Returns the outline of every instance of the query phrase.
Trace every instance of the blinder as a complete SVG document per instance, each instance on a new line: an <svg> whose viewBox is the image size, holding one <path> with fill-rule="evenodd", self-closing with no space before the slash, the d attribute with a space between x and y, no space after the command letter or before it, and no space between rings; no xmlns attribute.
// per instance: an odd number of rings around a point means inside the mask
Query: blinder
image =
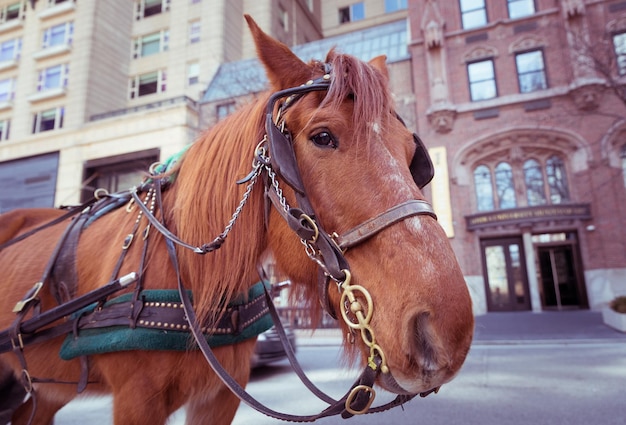
<svg viewBox="0 0 626 425"><path fill-rule="evenodd" d="M329 73L315 80L310 80L307 84L297 87L287 89L274 93L268 101L265 126L269 144L271 165L278 175L282 177L286 183L301 195L305 195L305 190L297 164L291 136L288 130L284 126L284 121L279 129L280 114L300 96L313 91L321 91L328 90L330 83ZM421 139L414 132L413 137L416 147L415 152L409 167L414 181L421 190L434 178L434 166L427 150ZM284 98L288 99L279 107L278 120L274 120L275 103ZM400 116L396 116L404 126L404 122Z"/></svg>
<svg viewBox="0 0 626 425"><path fill-rule="evenodd" d="M434 176L434 167L428 151L422 141L415 132L413 134L414 141L416 145L416 149L409 167L414 181L420 189L421 189L431 182Z"/></svg>

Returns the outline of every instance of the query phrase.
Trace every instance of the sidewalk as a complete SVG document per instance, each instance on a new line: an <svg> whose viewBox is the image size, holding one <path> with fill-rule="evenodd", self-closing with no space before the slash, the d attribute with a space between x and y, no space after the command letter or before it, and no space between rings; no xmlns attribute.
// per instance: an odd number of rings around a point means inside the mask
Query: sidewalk
<svg viewBox="0 0 626 425"><path fill-rule="evenodd" d="M529 312L494 312L476 317L474 344L549 342L555 343L580 342L621 342L626 343L626 334L616 331L603 323L601 312L585 310L573 310L571 311L553 311L537 313Z"/></svg>
<svg viewBox="0 0 626 425"><path fill-rule="evenodd" d="M582 310L537 313L529 312L495 312L475 317L475 331L473 345L501 344L540 343L570 343L577 342L596 343L617 342L626 343L626 334L614 330L603 323L601 313L596 311ZM342 338L339 329L319 329L314 332L304 329L296 330L298 346L318 346L337 345L341 344Z"/></svg>

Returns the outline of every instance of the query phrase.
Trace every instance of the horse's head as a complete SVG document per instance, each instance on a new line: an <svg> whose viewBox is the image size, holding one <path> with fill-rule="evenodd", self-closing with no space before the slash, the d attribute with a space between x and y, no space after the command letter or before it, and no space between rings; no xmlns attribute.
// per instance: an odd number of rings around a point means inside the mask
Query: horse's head
<svg viewBox="0 0 626 425"><path fill-rule="evenodd" d="M427 183L431 165L421 144L396 115L388 85L388 72L382 56L367 63L332 50L324 62L303 63L287 47L266 35L248 18L260 60L265 66L272 90L276 92L304 85L302 89L270 99L270 122L268 132L277 132L278 141L270 141L270 156L278 176L276 180L285 197L274 194L276 208L270 217L269 238L278 266L297 284L302 284L309 299L316 299L320 282L314 259L321 262L330 279L322 279L322 294L327 294L331 311L336 311L345 333L353 333L356 351L382 364L381 385L392 392L414 394L438 388L458 372L470 347L473 329L473 317L470 298L463 276L447 238L427 203L410 201L424 199L420 187ZM316 215L295 218L304 229L323 232L318 238L330 243L330 251L302 232L299 237L284 224L285 206L313 209ZM357 236L373 228L373 234L361 240L345 242L350 230L382 215L357 231ZM408 214L388 212L408 204L413 205ZM350 271L332 271L347 265ZM348 327L342 316L357 326ZM306 253L300 239L306 239ZM336 254L338 259L327 258Z"/></svg>

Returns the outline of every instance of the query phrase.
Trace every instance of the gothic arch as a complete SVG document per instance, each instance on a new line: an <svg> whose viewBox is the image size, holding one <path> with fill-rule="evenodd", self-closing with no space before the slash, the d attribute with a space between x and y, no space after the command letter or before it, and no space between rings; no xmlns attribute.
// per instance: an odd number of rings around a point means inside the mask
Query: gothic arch
<svg viewBox="0 0 626 425"><path fill-rule="evenodd" d="M474 139L462 146L452 159L451 172L451 179L456 184L465 185L469 184L472 178L472 170L481 161L487 161L496 157L505 158L512 162L521 161L537 152L552 152L560 154L565 158L569 168L573 172L578 172L587 169L592 159L592 153L589 145L581 136L568 130L543 127L513 127L488 136Z"/></svg>
<svg viewBox="0 0 626 425"><path fill-rule="evenodd" d="M621 147L626 141L626 119L622 119L615 123L607 132L602 139L600 144L601 150L601 160L606 162L612 167L621 168L621 164L619 154Z"/></svg>

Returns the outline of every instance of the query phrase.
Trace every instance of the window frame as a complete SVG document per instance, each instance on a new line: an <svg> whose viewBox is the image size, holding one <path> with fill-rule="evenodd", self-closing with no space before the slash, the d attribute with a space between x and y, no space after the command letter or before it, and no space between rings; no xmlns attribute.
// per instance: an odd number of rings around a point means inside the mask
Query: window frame
<svg viewBox="0 0 626 425"><path fill-rule="evenodd" d="M170 9L170 0L137 0L136 5L136 20L140 20L144 19L164 13L168 12ZM157 12L157 6L159 9Z"/></svg>
<svg viewBox="0 0 626 425"><path fill-rule="evenodd" d="M69 68L69 63L63 63L61 64L56 64L39 70L37 85L37 92L44 92L49 90L62 89L66 88L68 84ZM50 85L55 79L58 79L58 84ZM59 72L55 72L57 67Z"/></svg>
<svg viewBox="0 0 626 425"><path fill-rule="evenodd" d="M17 60L20 58L21 53L22 41L21 37L17 37L5 41L0 44L0 63L5 62ZM2 59L3 55L4 57L5 46L10 46L8 45L12 45L11 50L11 58Z"/></svg>
<svg viewBox="0 0 626 425"><path fill-rule="evenodd" d="M3 141L8 140L10 136L10 119L0 119L0 142Z"/></svg>
<svg viewBox="0 0 626 425"><path fill-rule="evenodd" d="M483 27L489 23L486 2L485 0L477 0L482 2L482 6L477 7L470 9L464 9L463 1L473 1L471 0L459 0L459 5L461 24L461 28L464 30L468 30ZM468 17L467 22L465 18L474 13L482 11L481 17L481 21L477 23L471 23Z"/></svg>
<svg viewBox="0 0 626 425"><path fill-rule="evenodd" d="M623 179L625 189L626 187L626 143L625 143L621 146L619 154L621 160L621 164Z"/></svg>
<svg viewBox="0 0 626 425"><path fill-rule="evenodd" d="M234 101L230 101L222 103L216 105L216 121L220 121L222 120L231 114L236 110L236 102Z"/></svg>
<svg viewBox="0 0 626 425"><path fill-rule="evenodd" d="M163 68L158 70L136 75L131 77L129 85L129 100L137 99L146 96L162 93L166 91L167 85L167 72ZM149 84L155 84L156 90L142 93L142 91L146 89ZM152 80L154 74L156 74L156 80Z"/></svg>
<svg viewBox="0 0 626 425"><path fill-rule="evenodd" d="M507 0L507 10L509 19L520 19L525 17L534 15L537 12L536 7L535 0ZM527 12L525 11L520 14L513 9L513 14L512 11L512 5L516 6L521 4L524 5L531 5L532 12Z"/></svg>
<svg viewBox="0 0 626 425"><path fill-rule="evenodd" d="M360 21L365 19L365 1L359 1L338 9L338 16L340 25L352 22ZM357 9L358 8L363 10L357 10L363 15L355 16Z"/></svg>
<svg viewBox="0 0 626 425"><path fill-rule="evenodd" d="M526 192L526 199L527 205L532 206L547 205L547 199L545 189L545 176L541 162L533 157L527 159L523 164L522 169L524 177L524 181ZM534 176L530 174L534 172Z"/></svg>
<svg viewBox="0 0 626 425"><path fill-rule="evenodd" d="M565 156L553 150L546 150L530 157L522 163L508 161L506 154L487 160L480 160L473 166L473 189L476 203L475 210L480 212L496 211L524 206L528 207L565 204L571 201L571 195L568 184L569 175ZM541 184L535 186L541 193L542 200L538 202L532 202L529 196L529 190L527 170L527 163L531 160L535 162L534 166L541 175ZM624 182L626 187L626 144L624 144L624 151L623 164L625 177ZM503 178L496 175L501 164L505 164L509 167L501 171ZM552 177L550 166L557 170L556 177ZM506 203L503 208L503 200L513 201ZM559 191L555 197L555 190Z"/></svg>
<svg viewBox="0 0 626 425"><path fill-rule="evenodd" d="M18 1L13 3L6 5L0 8L0 24L2 24L16 20L23 19L25 14L26 8L26 1Z"/></svg>
<svg viewBox="0 0 626 425"><path fill-rule="evenodd" d="M626 75L626 30L624 31L614 33L611 37L613 46L613 52L615 56L615 61L617 73L621 76ZM620 37L621 44L618 49L618 46L616 43L616 37Z"/></svg>
<svg viewBox="0 0 626 425"><path fill-rule="evenodd" d="M548 89L549 88L546 65L543 49L533 49L515 53L515 60L518 83L518 87L519 93L529 93ZM534 54L538 52L541 62L541 69L534 69L527 71L520 72L520 64L519 59L525 55ZM533 88L534 84L529 85L530 89L526 90L524 88L526 83L523 83L524 77L531 77L534 75L542 75L542 86L538 88Z"/></svg>
<svg viewBox="0 0 626 425"><path fill-rule="evenodd" d="M58 46L67 45L71 45L73 40L73 29L74 31L73 21L69 21L51 26L43 30L42 35L42 48L44 49L53 47ZM51 43L51 41L53 38L53 30L63 28L63 38L61 42Z"/></svg>
<svg viewBox="0 0 626 425"><path fill-rule="evenodd" d="M385 0L384 3L385 13L391 13L402 10L406 10L408 7L408 0Z"/></svg>
<svg viewBox="0 0 626 425"><path fill-rule="evenodd" d="M468 84L470 99L473 102L477 102L492 99L498 97L498 91L496 73L495 66L495 62L494 58L483 58L478 60L467 62L466 66L467 72ZM487 79L473 80L472 77L472 72L470 68L479 64L485 63L489 62L491 65L492 77ZM493 89L493 96L487 97L475 97L473 88L480 84L483 84L488 81L492 81Z"/></svg>
<svg viewBox="0 0 626 425"><path fill-rule="evenodd" d="M5 78L0 81L0 104L8 103L14 100L15 94L16 80L14 77ZM6 95L6 99L3 98L5 94L1 89L4 83L8 84L7 85Z"/></svg>
<svg viewBox="0 0 626 425"><path fill-rule="evenodd" d="M133 48L133 53L132 55L133 59L137 59L161 53L165 51L169 50L169 30L163 28L162 30L145 34L134 39ZM155 42L158 43L158 48L156 51L146 54L144 50L145 46ZM152 37L156 41L150 41Z"/></svg>
<svg viewBox="0 0 626 425"><path fill-rule="evenodd" d="M195 20L189 21L188 32L188 44L194 44L201 42L201 31L202 27L200 18Z"/></svg>
<svg viewBox="0 0 626 425"><path fill-rule="evenodd" d="M200 63L197 61L193 62L191 62L187 64L187 82L188 86L191 86L196 84L199 83L200 71Z"/></svg>
<svg viewBox="0 0 626 425"><path fill-rule="evenodd" d="M156 148L152 149L108 157L95 159L86 161L83 165L83 175L81 191L81 201L85 201L92 197L95 189L99 188L103 188L107 190L111 193L117 192L120 188L120 177L125 178L132 175L137 176L136 185L141 183L141 175L154 163L159 161L160 153L160 149ZM106 185L102 180L108 180ZM125 186L122 190L129 189ZM99 183L98 178L102 179Z"/></svg>
<svg viewBox="0 0 626 425"><path fill-rule="evenodd" d="M51 108L39 111L34 114L33 126L32 130L32 134L36 134L44 132L49 131L55 130L63 128L64 119L65 113L65 108L61 106ZM43 127L44 124L49 124L52 120L52 127Z"/></svg>

